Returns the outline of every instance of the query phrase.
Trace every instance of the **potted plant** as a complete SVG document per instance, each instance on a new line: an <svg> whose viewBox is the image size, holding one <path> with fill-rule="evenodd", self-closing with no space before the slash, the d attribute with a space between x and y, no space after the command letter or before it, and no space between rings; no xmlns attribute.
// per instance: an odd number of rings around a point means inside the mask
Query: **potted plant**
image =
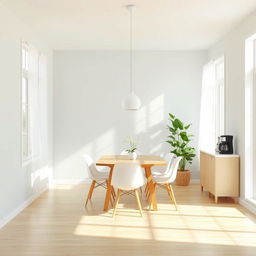
<svg viewBox="0 0 256 256"><path fill-rule="evenodd" d="M135 160L137 158L137 154L136 152L138 145L138 144L137 140L132 137L133 136L128 136L124 141L126 145L127 146L129 147L125 150L129 155L132 160Z"/></svg>
<svg viewBox="0 0 256 256"><path fill-rule="evenodd" d="M172 148L170 152L176 155L177 156L181 156L182 158L180 162L178 172L177 171L176 184L178 185L185 186L189 185L190 180L191 176L191 171L186 169L187 162L191 164L193 159L196 155L195 152L195 148L192 147L188 145L193 135L187 133L189 128L190 128L191 124L186 125L177 118L172 114L169 113L170 123L172 124L167 126L170 132L170 134L168 137L167 143L171 144Z"/></svg>

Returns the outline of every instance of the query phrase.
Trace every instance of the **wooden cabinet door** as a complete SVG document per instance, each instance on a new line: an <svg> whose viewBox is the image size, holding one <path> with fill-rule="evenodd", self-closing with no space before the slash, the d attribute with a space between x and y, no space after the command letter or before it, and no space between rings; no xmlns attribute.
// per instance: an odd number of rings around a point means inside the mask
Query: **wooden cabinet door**
<svg viewBox="0 0 256 256"><path fill-rule="evenodd" d="M208 155L203 152L200 152L200 179L201 187L202 185L205 189L206 184L206 180L207 168L207 157Z"/></svg>
<svg viewBox="0 0 256 256"><path fill-rule="evenodd" d="M214 183L215 178L214 171L215 165L214 160L214 156L211 155L203 152L200 152L200 180L201 186L203 186L205 190L207 190L212 193L214 192L214 187L215 181Z"/></svg>
<svg viewBox="0 0 256 256"><path fill-rule="evenodd" d="M217 196L221 196L238 197L239 195L239 158L231 158L225 157L227 158L216 158L216 182L215 191L216 189L215 195Z"/></svg>

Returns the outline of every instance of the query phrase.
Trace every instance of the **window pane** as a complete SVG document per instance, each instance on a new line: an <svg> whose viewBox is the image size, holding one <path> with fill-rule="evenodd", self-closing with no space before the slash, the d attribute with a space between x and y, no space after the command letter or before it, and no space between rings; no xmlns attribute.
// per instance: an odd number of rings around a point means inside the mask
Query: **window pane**
<svg viewBox="0 0 256 256"><path fill-rule="evenodd" d="M24 134L28 134L28 106L24 105L22 107L22 133Z"/></svg>
<svg viewBox="0 0 256 256"><path fill-rule="evenodd" d="M26 65L25 58L25 50L26 49L22 48L22 69L25 69Z"/></svg>
<svg viewBox="0 0 256 256"><path fill-rule="evenodd" d="M21 90L21 99L22 105L21 103L22 110L21 108L22 136L22 157L23 161L27 161L31 156L30 133L29 122L29 102L28 81L28 47L26 43L22 43L22 50L21 54L22 60L21 59L22 67Z"/></svg>
<svg viewBox="0 0 256 256"><path fill-rule="evenodd" d="M39 112L39 83L41 79L46 79L44 72L44 77L39 77L39 53L37 49L33 46L23 42L22 45L21 57L22 57L21 63L22 65L21 90L21 112L22 144L22 154L23 162L27 163L33 158L38 156L40 151L40 137Z"/></svg>
<svg viewBox="0 0 256 256"><path fill-rule="evenodd" d="M29 159L28 158L28 136L27 134L23 134L22 139L22 154L23 160Z"/></svg>
<svg viewBox="0 0 256 256"><path fill-rule="evenodd" d="M27 78L23 77L22 80L22 103L24 104L28 104L28 82Z"/></svg>

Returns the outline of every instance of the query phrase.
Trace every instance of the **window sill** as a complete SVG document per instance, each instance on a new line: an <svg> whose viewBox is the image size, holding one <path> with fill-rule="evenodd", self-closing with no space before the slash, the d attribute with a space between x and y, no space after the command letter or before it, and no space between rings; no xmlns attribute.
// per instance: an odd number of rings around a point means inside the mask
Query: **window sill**
<svg viewBox="0 0 256 256"><path fill-rule="evenodd" d="M28 158L30 159L22 160L22 168L24 168L31 164L33 160L32 158Z"/></svg>
<svg viewBox="0 0 256 256"><path fill-rule="evenodd" d="M24 168L36 161L40 159L40 154L35 154L37 155L34 155L29 158L22 160L22 169L24 166Z"/></svg>

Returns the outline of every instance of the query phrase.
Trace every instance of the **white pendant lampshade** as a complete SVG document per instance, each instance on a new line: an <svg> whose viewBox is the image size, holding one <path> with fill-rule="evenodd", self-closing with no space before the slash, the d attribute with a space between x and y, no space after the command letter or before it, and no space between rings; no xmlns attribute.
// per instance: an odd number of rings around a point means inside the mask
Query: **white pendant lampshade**
<svg viewBox="0 0 256 256"><path fill-rule="evenodd" d="M130 92L128 96L124 99L122 103L122 107L127 110L137 110L140 108L141 104L141 102L138 96L134 93L133 88L133 49L132 44L133 40L132 35L133 35L132 30L132 24L133 26L132 19L132 12L135 7L134 5L128 5L126 6L130 13Z"/></svg>
<svg viewBox="0 0 256 256"><path fill-rule="evenodd" d="M123 100L122 105L122 107L127 110L138 110L140 108L141 104L141 102L138 96L133 92L132 92Z"/></svg>

